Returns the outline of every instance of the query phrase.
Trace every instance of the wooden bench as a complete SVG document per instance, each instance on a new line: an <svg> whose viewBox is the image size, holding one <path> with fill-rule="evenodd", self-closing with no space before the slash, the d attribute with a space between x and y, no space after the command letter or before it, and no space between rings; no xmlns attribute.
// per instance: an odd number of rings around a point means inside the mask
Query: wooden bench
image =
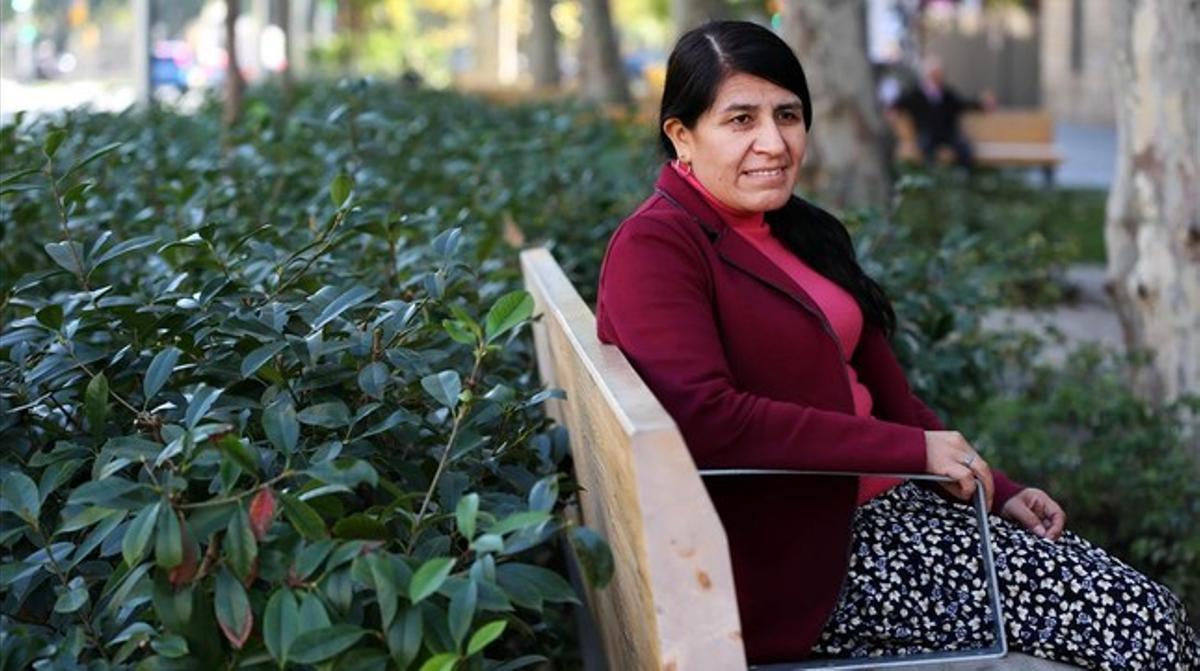
<svg viewBox="0 0 1200 671"><path fill-rule="evenodd" d="M734 670L747 668L726 535L677 426L617 348L598 342L594 316L548 251L535 248L520 254L526 288L535 300L534 338L539 371L545 385L566 391L566 400L551 400L547 411L569 431L583 521L607 538L616 561L613 581L601 590L583 587L589 618L595 625L603 660L588 667L624 671ZM919 667L927 670L956 668L1043 671L1073 668L1016 655L994 662L974 662L968 667L937 664Z"/></svg>
<svg viewBox="0 0 1200 671"><path fill-rule="evenodd" d="M1002 168L1036 168L1042 170L1048 183L1052 182L1054 171L1063 159L1054 142L1054 120L1048 112L1038 109L1003 108L987 112L973 112L965 114L962 119L963 132L972 144L976 161L979 165ZM909 116L900 111L889 115L896 138L895 157L897 161L920 163L923 159L917 143L915 128ZM953 152L944 146L939 151L939 161L954 162Z"/></svg>

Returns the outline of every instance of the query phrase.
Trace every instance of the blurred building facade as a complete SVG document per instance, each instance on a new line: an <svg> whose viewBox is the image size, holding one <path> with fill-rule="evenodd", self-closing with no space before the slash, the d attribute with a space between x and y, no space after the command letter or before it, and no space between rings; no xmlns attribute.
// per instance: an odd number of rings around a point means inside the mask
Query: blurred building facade
<svg viewBox="0 0 1200 671"><path fill-rule="evenodd" d="M1043 104L1060 120L1074 123L1115 125L1115 109L1110 56L1114 48L1115 35L1112 20L1112 0L1041 0L1041 85Z"/></svg>

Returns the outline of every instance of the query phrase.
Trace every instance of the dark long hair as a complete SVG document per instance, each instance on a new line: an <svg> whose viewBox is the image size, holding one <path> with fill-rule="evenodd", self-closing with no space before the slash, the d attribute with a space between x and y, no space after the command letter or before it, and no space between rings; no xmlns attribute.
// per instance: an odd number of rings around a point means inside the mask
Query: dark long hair
<svg viewBox="0 0 1200 671"><path fill-rule="evenodd" d="M663 127L667 120L674 118L691 130L700 116L711 107L724 80L734 73L745 73L768 81L800 97L806 130L812 125L812 105L804 70L790 47L770 30L753 23L738 21L713 21L687 32L678 41L669 58L659 121L660 143L668 158L676 159L676 152ZM882 287L865 273L857 261L852 241L844 225L834 215L793 195L782 208L766 213L765 219L773 236L817 272L834 282L853 296L864 314L864 319L891 337L895 329L894 310Z"/></svg>

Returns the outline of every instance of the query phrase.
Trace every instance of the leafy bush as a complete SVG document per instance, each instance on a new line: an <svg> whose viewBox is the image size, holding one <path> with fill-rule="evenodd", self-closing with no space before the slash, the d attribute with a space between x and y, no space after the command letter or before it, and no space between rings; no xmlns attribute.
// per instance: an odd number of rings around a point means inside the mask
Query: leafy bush
<svg viewBox="0 0 1200 671"><path fill-rule="evenodd" d="M1185 602L1194 621L1200 621L1200 462L1195 447L1200 441L1200 397L1187 398L1157 409L1134 396L1125 382L1123 369L1131 363L1093 349L1081 349L1069 358L1064 368L1036 367L1022 385L988 400L974 419L978 444L1015 476L1050 491L1067 509L1071 528L1171 587Z"/></svg>
<svg viewBox="0 0 1200 671"><path fill-rule="evenodd" d="M1006 304L1041 305L1056 303L1063 298L1059 280L1067 263L1082 259L1103 262L1103 195L1031 186L1006 173L983 171L968 177L956 171L939 170L932 173L909 172L900 178L900 200L892 216L896 224L910 231L915 242L937 247L942 237L954 231L972 233L985 243L974 250L974 256L996 264L1004 273L996 277L996 286Z"/></svg>
<svg viewBox="0 0 1200 671"><path fill-rule="evenodd" d="M0 332L0 491L3 652L17 669L30 664L188 668L214 664L258 667L336 663L337 668L512 669L572 654L561 605L575 601L574 592L557 572L557 541L569 539L594 581L603 585L612 563L602 540L557 513L573 486L564 474L567 441L543 416L528 340L519 335L533 305L517 287L514 253L500 241L503 194L463 186L503 166L487 166L476 134L422 136L446 109L361 83L309 98L285 121L260 98L221 150L215 108L187 117L156 110L114 116L73 113L51 123L9 125L2 129L4 165L23 168L4 175L0 208L4 229L3 328ZM446 100L466 120L481 106Z"/></svg>

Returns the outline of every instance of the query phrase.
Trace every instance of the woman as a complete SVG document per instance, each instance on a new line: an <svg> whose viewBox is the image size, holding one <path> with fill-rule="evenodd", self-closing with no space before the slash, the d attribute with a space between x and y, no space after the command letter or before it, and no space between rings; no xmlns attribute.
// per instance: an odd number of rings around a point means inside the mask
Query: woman
<svg viewBox="0 0 1200 671"><path fill-rule="evenodd" d="M950 431L913 395L888 343L895 319L886 295L858 266L849 236L834 216L792 195L811 122L811 102L802 68L787 45L766 29L743 22L716 22L683 35L670 57L661 112L661 142L671 161L662 170L653 195L622 224L610 242L601 275L597 311L599 338L620 347L678 424L698 466L932 473L952 477L945 495L966 500L973 494L975 478L983 482L993 513L993 534L1012 649L1093 668L1190 668L1199 647L1177 600L1164 589L1063 529L1066 515L1052 497L995 472L961 435ZM745 644L751 662L788 661L810 654L858 655L969 648L990 643L981 583L970 549L974 534L969 510L915 484L881 478L762 476L718 479L708 487L729 538Z"/></svg>

